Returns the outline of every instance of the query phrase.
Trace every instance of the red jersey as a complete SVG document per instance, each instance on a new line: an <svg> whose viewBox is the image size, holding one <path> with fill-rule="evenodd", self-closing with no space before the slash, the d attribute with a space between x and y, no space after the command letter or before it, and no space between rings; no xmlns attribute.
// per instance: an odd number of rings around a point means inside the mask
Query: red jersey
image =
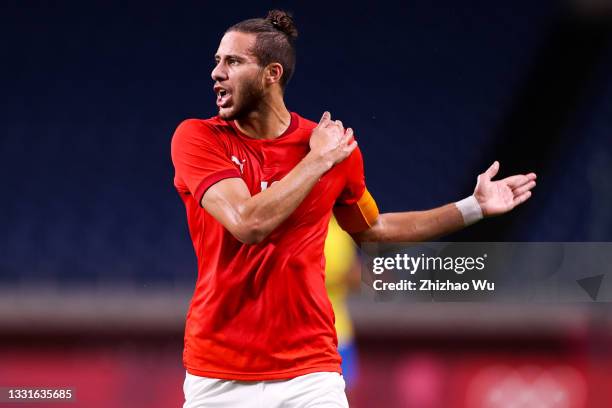
<svg viewBox="0 0 612 408"><path fill-rule="evenodd" d="M190 233L198 261L198 275L195 290L187 316L183 359L188 372L194 375L216 378L247 381L286 379L313 372L328 371L341 372L332 307L327 295L324 280L325 260L323 250L331 211L336 206L349 206L357 202L366 192L361 154L357 148L349 157L323 175L297 209L259 244L251 245L241 243L199 204L208 187L225 178L242 178L253 196L282 178L300 162L309 151L309 139L315 124L292 112L290 126L281 136L270 140L251 138L241 133L234 124L215 117L205 120L189 119L179 125L172 139L172 158L175 168L174 184L185 205Z"/></svg>

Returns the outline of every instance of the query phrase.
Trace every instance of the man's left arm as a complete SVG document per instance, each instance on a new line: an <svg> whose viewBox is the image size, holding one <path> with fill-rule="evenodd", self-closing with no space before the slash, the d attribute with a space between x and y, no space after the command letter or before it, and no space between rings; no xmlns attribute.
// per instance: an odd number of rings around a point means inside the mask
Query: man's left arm
<svg viewBox="0 0 612 408"><path fill-rule="evenodd" d="M364 221L369 227L358 231L349 231L356 242L416 242L432 240L459 230L477 221L482 218L504 214L527 200L531 195L531 191L536 185L536 174L515 175L496 181L491 180L499 171L499 164L496 160L488 170L478 176L476 187L472 196L458 202L445 205L431 210L381 214L361 211L353 211L354 214L362 214L370 219ZM345 220L337 219L342 227L354 225L354 217L345 217ZM360 206L358 201L354 206Z"/></svg>

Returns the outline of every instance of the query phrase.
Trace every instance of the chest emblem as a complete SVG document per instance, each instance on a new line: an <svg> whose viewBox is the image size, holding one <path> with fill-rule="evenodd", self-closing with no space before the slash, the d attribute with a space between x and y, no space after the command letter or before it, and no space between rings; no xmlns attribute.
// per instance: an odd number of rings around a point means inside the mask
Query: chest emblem
<svg viewBox="0 0 612 408"><path fill-rule="evenodd" d="M243 159L241 162L236 156L232 155L231 158L232 162L239 166L240 172L242 175L244 171L244 164L246 161L246 159Z"/></svg>

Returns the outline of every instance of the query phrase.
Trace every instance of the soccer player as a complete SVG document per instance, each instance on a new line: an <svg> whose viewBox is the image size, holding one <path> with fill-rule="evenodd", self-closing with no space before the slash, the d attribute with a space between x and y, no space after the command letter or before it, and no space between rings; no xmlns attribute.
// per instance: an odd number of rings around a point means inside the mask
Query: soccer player
<svg viewBox="0 0 612 408"><path fill-rule="evenodd" d="M328 296L333 307L338 345L338 351L341 357L342 376L346 384L346 393L350 396L350 391L355 388L358 376L358 355L354 337L353 326L347 304L348 294L360 286L360 277L361 267L353 240L338 224L336 220L332 215L328 227L328 231L324 247L324 254L326 262L325 269L325 282Z"/></svg>
<svg viewBox="0 0 612 408"><path fill-rule="evenodd" d="M536 174L518 175L492 182L500 164L496 162L480 176L473 195L461 201L426 211L380 214L365 185L362 158L351 130L325 112L317 124L287 110L282 96L294 69L297 31L289 14L275 9L264 18L246 20L229 28L220 41L212 74L219 115L206 120L190 119L180 123L172 139L172 158L175 169L174 184L185 205L190 233L198 261L198 277L186 321L184 360L187 372L184 386L185 408L206 407L347 407L332 308L325 291L323 250L329 218L333 210L340 226L352 235L355 241L424 241L455 231L481 218L505 213L529 198Z"/></svg>

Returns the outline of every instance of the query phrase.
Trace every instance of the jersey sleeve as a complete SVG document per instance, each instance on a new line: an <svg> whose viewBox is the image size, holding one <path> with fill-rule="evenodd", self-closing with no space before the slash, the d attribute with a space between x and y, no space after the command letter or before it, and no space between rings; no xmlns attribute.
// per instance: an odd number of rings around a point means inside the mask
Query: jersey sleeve
<svg viewBox="0 0 612 408"><path fill-rule="evenodd" d="M366 187L362 154L358 147L347 160L347 180L344 188L337 200L333 210L339 225L346 231L350 233L355 233L363 231L369 228L375 223L379 213L376 203Z"/></svg>
<svg viewBox="0 0 612 408"><path fill-rule="evenodd" d="M240 173L232 161L226 147L218 138L210 127L201 120L191 119L182 122L177 128L172 138L171 149L172 160L175 170L174 184L179 192L190 193L199 205L205 192L214 184L226 178L240 177Z"/></svg>

